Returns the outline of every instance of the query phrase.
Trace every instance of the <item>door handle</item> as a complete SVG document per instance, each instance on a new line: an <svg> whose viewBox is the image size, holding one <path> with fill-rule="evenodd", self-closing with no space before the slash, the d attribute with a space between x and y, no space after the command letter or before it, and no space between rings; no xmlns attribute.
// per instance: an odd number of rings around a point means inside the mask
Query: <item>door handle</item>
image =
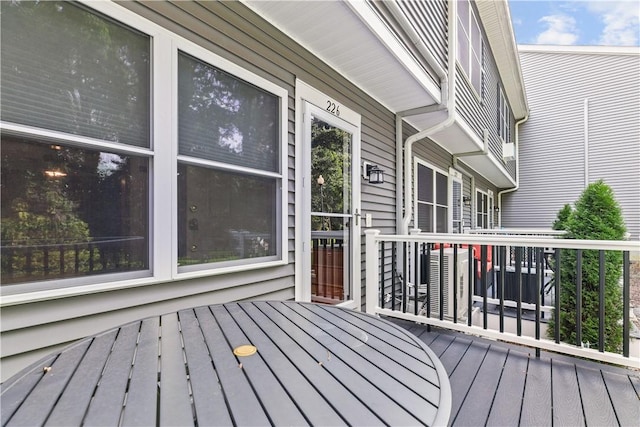
<svg viewBox="0 0 640 427"><path fill-rule="evenodd" d="M355 226L358 226L359 224L359 218L361 215L358 210L357 208L354 214L355 224Z"/></svg>

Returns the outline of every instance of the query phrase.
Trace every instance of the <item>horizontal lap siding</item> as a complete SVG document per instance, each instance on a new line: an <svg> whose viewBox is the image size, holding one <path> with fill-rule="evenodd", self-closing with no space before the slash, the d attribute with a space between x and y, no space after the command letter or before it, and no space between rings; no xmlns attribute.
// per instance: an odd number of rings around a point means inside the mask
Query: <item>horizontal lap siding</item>
<svg viewBox="0 0 640 427"><path fill-rule="evenodd" d="M435 1L420 1L398 2L398 5L412 25L421 37L427 49L436 59L441 67L447 69L447 42L448 38L447 31L447 19L448 13L447 2L442 0Z"/></svg>
<svg viewBox="0 0 640 427"><path fill-rule="evenodd" d="M584 188L585 174L584 101L588 98L589 108L588 124L589 146L588 182L602 179L613 188L617 200L622 207L627 227L633 240L640 236L640 175L638 171L640 163L640 106L638 73L640 69L640 56L626 55L530 52L520 52L523 74L531 112L529 120L520 126L520 187L518 191L505 195L503 207L503 225L507 227L550 227L564 204L574 204Z"/></svg>
<svg viewBox="0 0 640 427"><path fill-rule="evenodd" d="M498 134L498 85L503 86L490 46L483 40L484 71L481 94L477 92L468 79L464 70L457 64L456 69L456 82L455 111L470 127L479 139L483 140L484 129L488 129L489 143L489 151L515 180L515 161L504 162L502 154L502 139ZM511 139L514 140L515 134L515 122L512 112L509 116L511 132Z"/></svg>
<svg viewBox="0 0 640 427"><path fill-rule="evenodd" d="M164 283L114 291L6 307L2 307L2 380L62 344L132 320L187 307L253 298L276 300L294 298L295 216L299 211L295 204L295 80L299 78L362 115L362 158L379 165L385 172L385 183L381 185L362 184L362 211L373 215L373 225L386 233L395 233L395 120L392 114L346 79L239 2L165 2L156 1L143 3L121 2L122 6L286 89L289 93L287 164L288 193L288 236L289 266Z"/></svg>

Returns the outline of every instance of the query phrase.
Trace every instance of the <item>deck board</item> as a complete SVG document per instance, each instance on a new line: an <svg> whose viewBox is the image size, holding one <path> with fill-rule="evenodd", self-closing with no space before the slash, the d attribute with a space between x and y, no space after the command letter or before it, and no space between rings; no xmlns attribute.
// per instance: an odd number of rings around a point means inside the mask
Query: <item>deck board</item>
<svg viewBox="0 0 640 427"><path fill-rule="evenodd" d="M554 425L575 425L576 427L585 425L584 414L582 407L579 386L576 372L575 365L564 361L554 361L552 362L553 406L553 419Z"/></svg>
<svg viewBox="0 0 640 427"><path fill-rule="evenodd" d="M453 400L450 425L526 426L565 425L640 426L640 370L628 369L543 351L538 359L535 355L535 349L481 338L433 327L429 331L426 326L402 320L392 321L408 330L429 346L438 356L449 374Z"/></svg>

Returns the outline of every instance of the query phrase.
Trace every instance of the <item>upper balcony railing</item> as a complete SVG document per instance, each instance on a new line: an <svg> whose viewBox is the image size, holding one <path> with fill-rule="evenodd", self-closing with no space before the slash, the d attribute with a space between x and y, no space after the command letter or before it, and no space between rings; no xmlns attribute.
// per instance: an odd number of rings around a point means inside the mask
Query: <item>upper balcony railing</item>
<svg viewBox="0 0 640 427"><path fill-rule="evenodd" d="M631 338L630 305L630 257L640 255L640 241L592 241L560 238L558 232L549 231L546 236L531 230L494 230L471 234L439 234L383 235L377 230L366 230L366 312L390 316L533 347L538 355L541 349L628 366L640 366L640 341Z"/></svg>

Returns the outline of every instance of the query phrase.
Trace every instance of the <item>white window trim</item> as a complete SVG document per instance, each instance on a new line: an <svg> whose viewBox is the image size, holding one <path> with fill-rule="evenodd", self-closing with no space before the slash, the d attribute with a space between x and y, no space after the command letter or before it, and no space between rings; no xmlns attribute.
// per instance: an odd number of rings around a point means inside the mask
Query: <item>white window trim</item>
<svg viewBox="0 0 640 427"><path fill-rule="evenodd" d="M149 212L149 269L133 273L117 273L81 278L84 284L73 285L80 280L76 278L47 281L46 285L41 282L28 282L16 285L18 290L0 289L0 306L5 306L119 289L156 284L173 280L212 276L234 272L241 272L288 264L288 169L287 165L288 147L288 91L281 87L115 3L104 1L78 0L85 6L149 36L151 40L151 71L152 93L151 112L152 118L151 149L125 146L96 140L91 138L10 123L0 123L0 129L20 134L27 134L86 148L96 148L150 157ZM178 273L177 240L177 169L178 152L177 143L177 66L178 50L185 52L279 97L280 101L280 167L279 180L280 196L279 213L281 217L279 225L280 251L278 260L233 266ZM157 173L167 170L171 173Z"/></svg>

